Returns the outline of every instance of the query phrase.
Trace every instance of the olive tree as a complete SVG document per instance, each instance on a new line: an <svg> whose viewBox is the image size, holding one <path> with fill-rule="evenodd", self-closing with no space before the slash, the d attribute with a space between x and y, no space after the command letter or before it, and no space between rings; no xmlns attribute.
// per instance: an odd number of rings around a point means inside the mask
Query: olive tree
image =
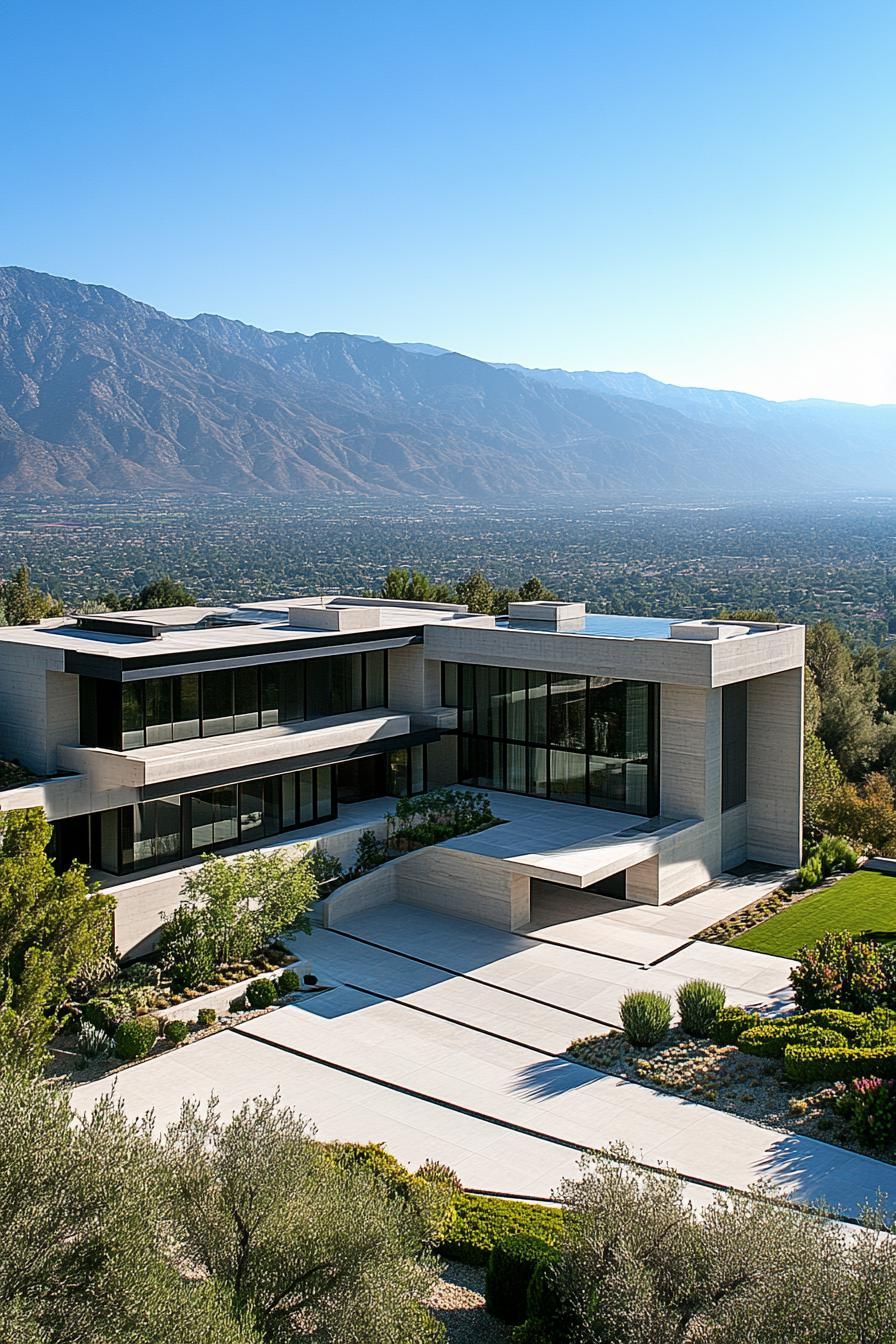
<svg viewBox="0 0 896 1344"><path fill-rule="evenodd" d="M645 1172L633 1167L624 1148L585 1159L580 1179L564 1183L561 1193L567 1212L559 1262L550 1270L557 1318L564 1320L563 1334L577 1344L761 1344L892 1344L896 1339L896 1239L879 1236L876 1228L847 1228L820 1215L772 1200L768 1191L718 1195L703 1210L695 1211L678 1176Z"/></svg>
<svg viewBox="0 0 896 1344"><path fill-rule="evenodd" d="M167 1220L159 1152L147 1124L130 1124L119 1106L105 1100L84 1118L74 1115L67 1092L49 1087L20 1070L6 1065L0 1067L0 1220L4 1233L0 1249L0 1338L7 1344L210 1344L254 1344L258 1337L234 1317L229 1300L215 1284L187 1276L171 1255L165 1232Z"/></svg>
<svg viewBox="0 0 896 1344"><path fill-rule="evenodd" d="M225 1122L213 1100L204 1110L194 1103L185 1103L179 1121L168 1131L165 1152L173 1231L185 1259L229 1294L236 1318L252 1322L270 1344L290 1344L298 1340L336 1341L340 1344L404 1344L441 1338L441 1330L421 1304L438 1274L422 1247L419 1220L402 1201L388 1198L369 1171L340 1163L314 1138L303 1120L275 1100L256 1099Z"/></svg>

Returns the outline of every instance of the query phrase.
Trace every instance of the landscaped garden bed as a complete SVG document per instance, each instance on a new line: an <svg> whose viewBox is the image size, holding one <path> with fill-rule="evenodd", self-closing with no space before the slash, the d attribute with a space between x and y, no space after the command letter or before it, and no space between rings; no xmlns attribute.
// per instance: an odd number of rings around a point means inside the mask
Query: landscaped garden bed
<svg viewBox="0 0 896 1344"><path fill-rule="evenodd" d="M567 1050L568 1057L589 1067L662 1089L787 1132L796 1132L896 1162L896 951L840 934L829 934L803 954L790 976L800 1013L764 1016L724 1002L724 988L705 981L686 982L677 991L680 1025L671 1028L671 1003L667 996L652 992L631 992L619 1002L623 1029L574 1041Z"/></svg>

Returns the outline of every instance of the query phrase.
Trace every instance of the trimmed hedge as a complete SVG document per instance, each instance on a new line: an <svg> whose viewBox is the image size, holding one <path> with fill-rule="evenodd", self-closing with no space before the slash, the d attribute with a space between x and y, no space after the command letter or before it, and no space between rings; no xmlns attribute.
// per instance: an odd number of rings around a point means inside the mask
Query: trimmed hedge
<svg viewBox="0 0 896 1344"><path fill-rule="evenodd" d="M186 1021L174 1019L169 1021L165 1024L163 1033L165 1038L170 1044L179 1045L186 1041L189 1034L189 1027Z"/></svg>
<svg viewBox="0 0 896 1344"><path fill-rule="evenodd" d="M461 1193L454 1200L455 1221L447 1235L436 1246L437 1251L446 1259L477 1266L487 1265L491 1251L498 1242L511 1235L522 1233L537 1237L553 1245L562 1233L563 1211L554 1207Z"/></svg>
<svg viewBox="0 0 896 1344"><path fill-rule="evenodd" d="M780 1024L770 1022L761 1024L742 1033L737 1042L740 1051L759 1057L783 1059L787 1046L792 1044L821 1049L834 1049L848 1046L847 1037L840 1032L801 1021L788 1022L785 1018Z"/></svg>
<svg viewBox="0 0 896 1344"><path fill-rule="evenodd" d="M758 1026L762 1020L758 1013L748 1011L736 1005L728 1005L719 1012L710 1033L711 1038L716 1045L735 1045L743 1033L751 1028Z"/></svg>
<svg viewBox="0 0 896 1344"><path fill-rule="evenodd" d="M490 1253L485 1282L485 1305L491 1314L511 1324L521 1323L527 1315L527 1292L536 1267L554 1254L552 1247L541 1238L524 1233L512 1235L498 1242Z"/></svg>
<svg viewBox="0 0 896 1344"><path fill-rule="evenodd" d="M279 995L282 996L298 992L301 987L301 978L295 970L287 969L282 972L277 981L277 987Z"/></svg>
<svg viewBox="0 0 896 1344"><path fill-rule="evenodd" d="M793 1082L834 1081L848 1081L855 1078L871 1076L882 1077L896 1077L896 1044L874 1047L846 1046L839 1048L789 1043L784 1049L783 1064L784 1075Z"/></svg>

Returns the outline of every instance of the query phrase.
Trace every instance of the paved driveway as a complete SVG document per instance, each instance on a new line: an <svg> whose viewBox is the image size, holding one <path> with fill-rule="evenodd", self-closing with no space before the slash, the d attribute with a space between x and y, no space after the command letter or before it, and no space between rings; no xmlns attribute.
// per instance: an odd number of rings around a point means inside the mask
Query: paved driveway
<svg viewBox="0 0 896 1344"><path fill-rule="evenodd" d="M691 942L683 927L708 922L700 912L671 907L678 928L671 948L653 940L673 938L660 919L637 940L637 922L623 918L611 954L595 952L595 920L610 928L605 915L563 924L562 944L554 921L521 937L409 906L391 905L355 918L340 932L317 929L296 947L334 989L118 1074L115 1088L133 1115L152 1108L163 1122L175 1118L182 1096L218 1094L225 1109L236 1108L245 1097L276 1092L316 1123L322 1137L381 1141L406 1163L437 1157L453 1165L470 1188L545 1199L576 1167L582 1150L622 1139L647 1163L670 1165L692 1181L697 1196L716 1185L746 1187L761 1179L802 1200L822 1200L851 1214L891 1189L893 1167L818 1142L769 1130L749 1121L581 1067L559 1057L570 1040L616 1022L618 997L633 985L672 992L680 981L702 972L724 981L732 997L743 1003L786 1004L788 962ZM77 1090L79 1104L88 1105L104 1088L97 1083Z"/></svg>

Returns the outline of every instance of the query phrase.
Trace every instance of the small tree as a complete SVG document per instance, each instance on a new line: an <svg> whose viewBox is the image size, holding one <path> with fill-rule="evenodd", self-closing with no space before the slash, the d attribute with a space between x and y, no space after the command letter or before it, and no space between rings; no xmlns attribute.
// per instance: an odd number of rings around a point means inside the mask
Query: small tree
<svg viewBox="0 0 896 1344"><path fill-rule="evenodd" d="M260 1344L251 1326L238 1323L219 1285L184 1275L167 1253L165 1183L161 1178L159 1152L146 1125L129 1123L121 1107L105 1100L83 1119L73 1114L67 1092L52 1088L0 1063L0 1203L4 1232L0 1261L0 1338L7 1344L225 1344Z"/></svg>
<svg viewBox="0 0 896 1344"><path fill-rule="evenodd" d="M226 1289L236 1319L254 1321L271 1344L285 1344L302 1339L338 1340L342 1344L398 1343L441 1338L421 1303L437 1278L437 1268L423 1252L418 1222L403 1201L388 1198L369 1171L332 1162L323 1146L314 1142L303 1120L273 1100L255 1099L224 1123L213 1100L204 1112L194 1103L185 1103L179 1121L168 1132L165 1158L172 1213L172 1229L185 1261Z"/></svg>
<svg viewBox="0 0 896 1344"><path fill-rule="evenodd" d="M264 853L257 851L229 860L205 855L199 867L190 871L182 889L182 901L170 915L162 917L159 953L175 984L184 987L203 982L219 965L247 959L253 952L289 927L310 932L306 914L318 896L318 886L307 854L292 858L282 852Z"/></svg>
<svg viewBox="0 0 896 1344"><path fill-rule="evenodd" d="M0 1039L7 1050L38 1063L55 1026L57 1013L73 981L111 949L114 897L89 885L85 868L78 863L62 875L56 873L46 851L52 831L41 809L23 809L0 815Z"/></svg>
<svg viewBox="0 0 896 1344"><path fill-rule="evenodd" d="M584 1160L581 1179L564 1183L560 1192L567 1209L554 1288L571 1320L569 1337L595 1344L766 1344L875 1342L885 1344L896 1342L896 1244L891 1237L878 1240L875 1230L848 1230L810 1212L769 1201L767 1192L720 1194L701 1212L694 1211L680 1177L635 1171L626 1150L621 1148Z"/></svg>
<svg viewBox="0 0 896 1344"><path fill-rule="evenodd" d="M173 607L194 606L197 598L181 582L174 580L168 575L164 575L143 587L136 597L135 609L152 609Z"/></svg>
<svg viewBox="0 0 896 1344"><path fill-rule="evenodd" d="M29 568L22 564L8 581L0 582L0 607L5 618L5 623L11 626L34 623L52 616L62 615L63 610L62 603L31 583Z"/></svg>

